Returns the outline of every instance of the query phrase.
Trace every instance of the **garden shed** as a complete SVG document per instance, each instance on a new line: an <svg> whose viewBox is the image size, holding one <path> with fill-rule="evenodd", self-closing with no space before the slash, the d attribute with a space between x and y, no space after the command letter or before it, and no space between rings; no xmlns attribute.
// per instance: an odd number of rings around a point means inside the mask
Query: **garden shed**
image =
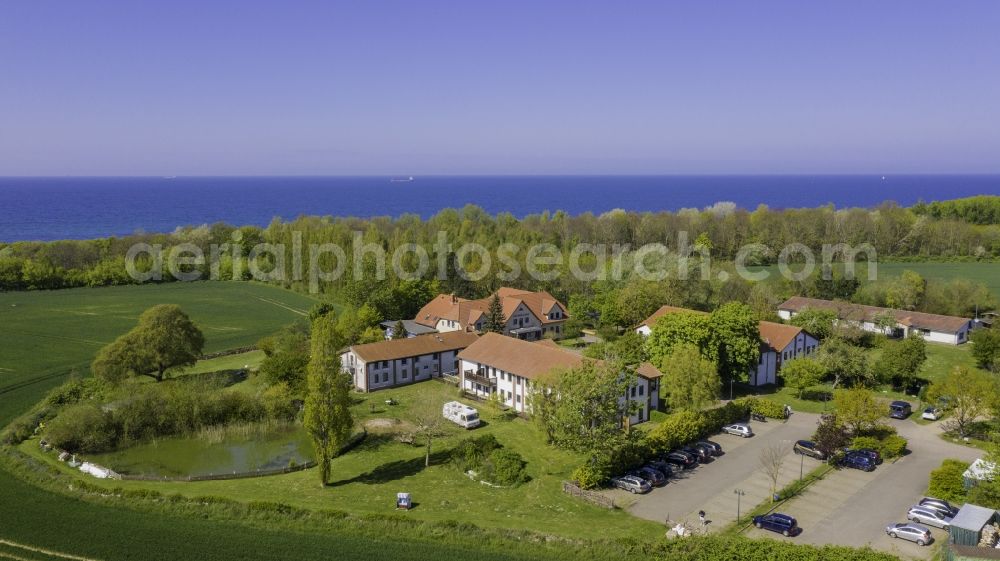
<svg viewBox="0 0 1000 561"><path fill-rule="evenodd" d="M965 504L951 522L949 531L951 543L960 546L978 546L983 528L988 524L994 521L997 516L996 510L970 504Z"/></svg>
<svg viewBox="0 0 1000 561"><path fill-rule="evenodd" d="M974 486L980 481L986 480L992 477L995 467L992 463L985 461L982 457L974 461L967 470L963 474L963 485L967 490Z"/></svg>

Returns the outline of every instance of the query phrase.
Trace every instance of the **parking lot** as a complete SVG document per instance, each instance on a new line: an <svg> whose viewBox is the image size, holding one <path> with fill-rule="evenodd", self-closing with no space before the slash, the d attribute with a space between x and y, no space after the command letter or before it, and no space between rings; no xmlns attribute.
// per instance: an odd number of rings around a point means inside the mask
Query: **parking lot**
<svg viewBox="0 0 1000 561"><path fill-rule="evenodd" d="M744 494L738 498L744 513L770 497L770 480L758 469L760 452L773 443L780 443L788 449L778 483L779 489L799 477L800 467L806 474L818 465L817 461L792 454L793 441L811 436L816 426L817 415L793 414L787 421L751 422L755 437L745 438L723 434L713 436L712 440L722 445L725 454L711 462L677 474L666 486L658 488L647 494L633 498L623 491L614 491L619 503L635 500L628 510L635 516L659 522L669 519L675 522L685 522L692 527L698 526L698 510L705 510L709 531L717 530L734 521L737 516L737 496L733 490L740 489Z"/></svg>
<svg viewBox="0 0 1000 561"><path fill-rule="evenodd" d="M922 426L908 421L893 421L900 434L909 440L910 453L894 462L886 462L870 473L849 469L842 469L832 472L801 495L781 506L780 511L796 518L804 531L792 540L819 545L832 544L851 546L869 545L874 548L907 557L930 558L933 552L931 547L921 547L912 542L888 537L884 528L891 523L906 521L907 510L924 496L930 471L938 467L944 458L972 461L982 453L977 450L945 442L937 436L940 429L936 423ZM753 537L765 536L777 539L788 539L774 533L751 528L746 534ZM936 542L946 541L947 532L931 527Z"/></svg>

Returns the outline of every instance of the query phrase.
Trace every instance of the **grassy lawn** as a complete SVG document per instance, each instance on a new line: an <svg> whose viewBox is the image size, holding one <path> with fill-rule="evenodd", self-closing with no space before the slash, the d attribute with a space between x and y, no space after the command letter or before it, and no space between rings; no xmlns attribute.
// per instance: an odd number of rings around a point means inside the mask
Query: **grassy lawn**
<svg viewBox="0 0 1000 561"><path fill-rule="evenodd" d="M1000 263L981 263L977 262L961 263L879 263L878 274L882 277L898 276L905 270L911 270L928 279L949 280L955 278L962 278L981 283L987 286L996 297L1000 298Z"/></svg>
<svg viewBox="0 0 1000 561"><path fill-rule="evenodd" d="M738 384L735 392L736 398L745 395L757 395L762 398L781 404L788 404L796 411L820 413L833 409L832 404L824 402L823 396L832 392L832 384L826 383L807 389L803 394L803 399L799 398L795 389L782 387L755 388ZM927 359L918 376L930 382L938 381L956 366L967 366L975 369L975 362L971 354L971 346L967 344L959 346L928 342L927 347ZM886 386L875 389L876 396L887 401L897 399L909 401L917 413L921 404L915 396L902 393ZM878 347L869 351L869 364L875 363L881 351ZM724 392L728 398L728 388L724 388ZM887 344L896 344L894 341Z"/></svg>
<svg viewBox="0 0 1000 561"><path fill-rule="evenodd" d="M256 350L248 352L224 356L198 361L194 366L184 371L185 374L195 374L222 371L225 370L238 370L246 368L253 370L259 367L265 356L263 351Z"/></svg>
<svg viewBox="0 0 1000 561"><path fill-rule="evenodd" d="M278 476L242 480L183 483L113 482L107 486L155 489L164 493L179 493L189 497L210 495L227 497L241 501L272 501L313 509L336 509L359 513L393 513L396 492L411 492L417 507L406 515L430 521L456 520L483 526L532 530L555 535L580 538L594 537L594 528L601 527L601 534L650 538L663 534L661 525L636 519L622 511L609 511L564 494L560 484L582 460L578 455L547 446L537 425L520 418L506 419L486 404L472 404L478 407L486 425L472 431L449 426L448 435L434 441L431 467L424 468L425 447L398 442L392 433L373 427L366 442L333 462L334 483L326 488L320 487L316 469ZM520 453L527 461L531 481L513 489L498 489L473 481L445 462L447 452L459 439L493 433L501 444ZM402 388L358 395L354 410L359 426L374 419L399 419L405 422L411 406L424 402L443 403L456 398L456 389L433 380ZM23 450L36 456L41 455L35 440L22 445ZM392 397L399 405L388 406L384 401Z"/></svg>

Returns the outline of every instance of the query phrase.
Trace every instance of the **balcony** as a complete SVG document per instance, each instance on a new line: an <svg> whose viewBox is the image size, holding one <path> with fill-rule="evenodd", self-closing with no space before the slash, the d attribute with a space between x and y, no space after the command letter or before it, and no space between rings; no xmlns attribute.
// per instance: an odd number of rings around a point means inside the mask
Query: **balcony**
<svg viewBox="0 0 1000 561"><path fill-rule="evenodd" d="M484 371L464 370L463 375L464 379L468 381L489 387L496 387L497 379L494 377L488 377Z"/></svg>

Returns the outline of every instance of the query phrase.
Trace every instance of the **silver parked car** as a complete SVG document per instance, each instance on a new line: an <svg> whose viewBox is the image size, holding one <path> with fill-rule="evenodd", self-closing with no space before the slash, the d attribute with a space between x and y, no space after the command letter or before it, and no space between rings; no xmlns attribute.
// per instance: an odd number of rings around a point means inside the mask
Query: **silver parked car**
<svg viewBox="0 0 1000 561"><path fill-rule="evenodd" d="M735 423L722 427L722 432L733 435L744 437L749 437L753 436L753 432L750 426L745 423Z"/></svg>
<svg viewBox="0 0 1000 561"><path fill-rule="evenodd" d="M618 488L625 490L631 493L645 494L651 491L652 487L648 482L638 477L630 475L620 477L611 479L613 485Z"/></svg>
<svg viewBox="0 0 1000 561"><path fill-rule="evenodd" d="M936 509L919 505L915 505L909 509L907 516L908 520L945 529L949 528L952 518L951 516L947 516Z"/></svg>
<svg viewBox="0 0 1000 561"><path fill-rule="evenodd" d="M920 524L912 523L898 523L887 526L885 531L890 537L905 539L916 543L921 546L929 545L933 540L929 528Z"/></svg>

